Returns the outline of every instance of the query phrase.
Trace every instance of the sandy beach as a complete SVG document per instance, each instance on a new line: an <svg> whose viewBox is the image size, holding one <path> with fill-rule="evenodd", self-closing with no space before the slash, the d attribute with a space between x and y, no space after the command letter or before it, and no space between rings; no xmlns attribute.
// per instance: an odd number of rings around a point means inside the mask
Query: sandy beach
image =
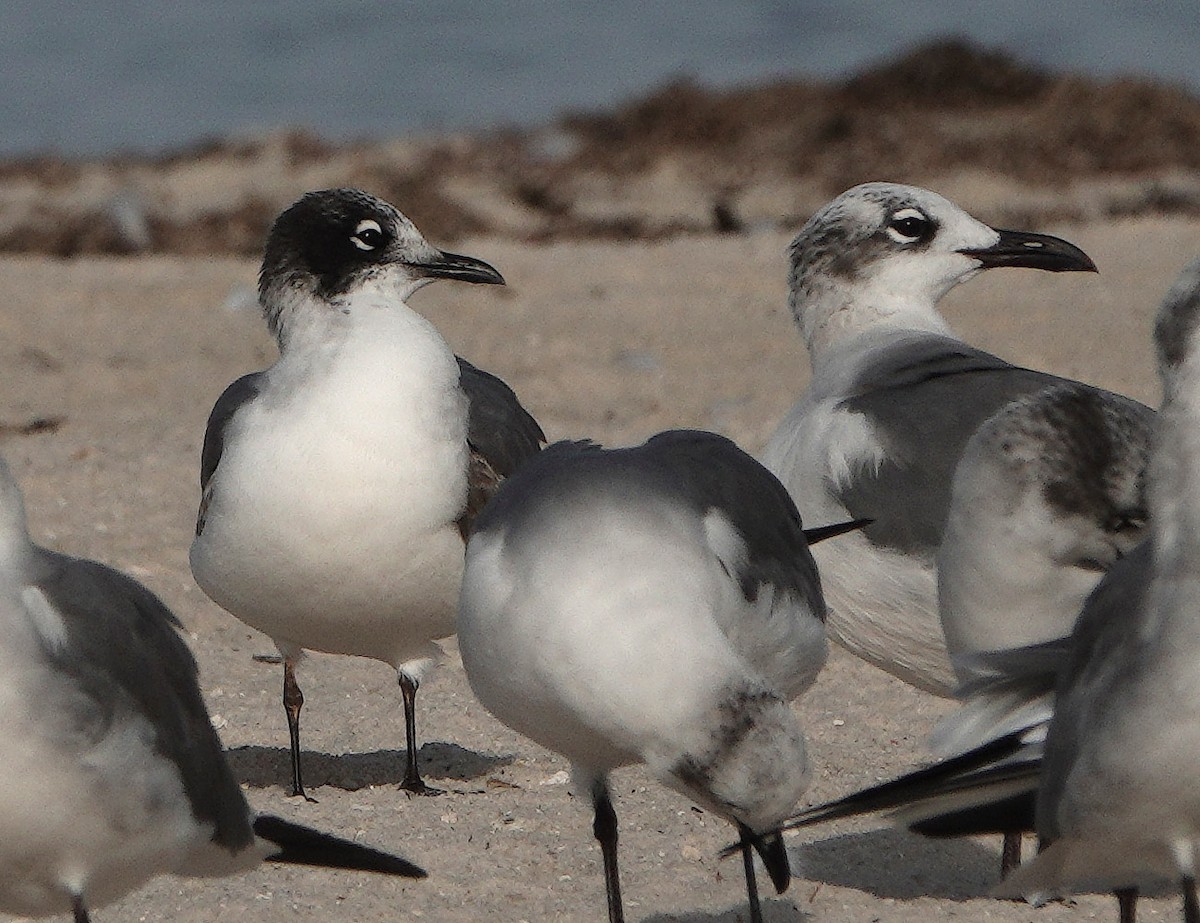
<svg viewBox="0 0 1200 923"><path fill-rule="evenodd" d="M273 645L210 603L193 582L186 562L197 502L199 446L210 404L233 377L271 363L275 350L252 300L257 260L219 256L57 257L0 256L7 297L0 315L0 448L24 488L34 537L52 548L105 561L137 576L162 596L186 625L210 709L253 806L401 852L429 869L429 879L415 882L267 866L255 874L215 881L164 878L95 915L95 920L263 920L599 921L605 918L603 882L586 800L570 797L563 762L496 723L471 696L452 640L445 661L423 687L417 711L424 771L447 795L410 799L396 789L402 770L403 720L394 674L381 663L316 655L304 664L306 777L317 805L286 798L287 754L279 668L251 660ZM453 247L500 267L510 284L497 290L440 283L417 294L411 305L436 323L456 351L509 381L552 438L587 436L611 445L634 443L665 427L717 429L757 452L807 381L807 359L786 309L784 252L790 233L769 228L739 235L693 234L660 240L515 242L497 235L465 237ZM942 307L963 338L1016 362L1089 381L1155 404L1159 396L1148 337L1157 303L1183 264L1200 252L1200 220L1145 217L1039 227L1078 243L1097 261L1101 275L992 271L950 294ZM1039 909L985 898L998 866L997 841L933 842L867 820L812 830L788 838L796 879L787 895L766 899L766 920L842 923L952 919L1049 922L1116 919L1112 899L1095 896ZM740 863L716 855L733 838L730 826L663 788L638 769L614 776L627 913L630 921L724 923L747 919ZM851 791L926 760L924 737L949 706L837 651L816 684L796 705L809 734L814 781L807 797L813 803ZM1176 917L1175 900L1144 901L1141 920Z"/></svg>

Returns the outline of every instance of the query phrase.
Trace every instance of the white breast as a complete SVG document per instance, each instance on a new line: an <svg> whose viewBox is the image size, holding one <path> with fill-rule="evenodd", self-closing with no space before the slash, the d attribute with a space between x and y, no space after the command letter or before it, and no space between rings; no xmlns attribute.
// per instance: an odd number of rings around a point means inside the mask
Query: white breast
<svg viewBox="0 0 1200 923"><path fill-rule="evenodd" d="M205 592L241 619L274 637L306 648L372 656L395 663L432 638L453 634L454 606L462 565L462 543L455 522L465 505L468 452L466 441L466 398L459 387L457 360L433 327L413 312L392 308L359 316L344 336L329 338L298 354L287 353L268 371L260 397L236 415L213 482L205 529L192 548L193 571Z"/></svg>

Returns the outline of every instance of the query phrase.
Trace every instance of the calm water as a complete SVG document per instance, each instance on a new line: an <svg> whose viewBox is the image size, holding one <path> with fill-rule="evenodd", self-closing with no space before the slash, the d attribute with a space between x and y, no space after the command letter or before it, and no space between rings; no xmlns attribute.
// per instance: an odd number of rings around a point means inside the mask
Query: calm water
<svg viewBox="0 0 1200 923"><path fill-rule="evenodd" d="M331 139L394 136L434 130L539 123L566 109L604 108L682 74L719 87L781 75L841 76L935 36L958 34L1010 49L1032 63L1101 75L1136 73L1156 75L1200 90L1200 9L1194 0L1077 0L979 3L774 0L601 0L585 3L532 0L441 0L437 3L217 0L98 3L76 0L5 0L0 7L0 155L56 150L68 154L97 154L124 149L155 151L207 137L288 125L306 126Z"/></svg>

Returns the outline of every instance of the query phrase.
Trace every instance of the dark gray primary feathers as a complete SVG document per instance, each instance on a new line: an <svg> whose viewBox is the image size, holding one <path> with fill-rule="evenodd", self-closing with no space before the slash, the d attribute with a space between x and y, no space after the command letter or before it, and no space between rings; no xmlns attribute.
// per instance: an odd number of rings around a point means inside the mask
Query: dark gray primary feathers
<svg viewBox="0 0 1200 923"><path fill-rule="evenodd" d="M726 438L702 431L678 430L658 434L639 447L607 450L591 442L557 442L526 463L505 485L475 523L481 533L500 524L515 531L530 526L547 513L576 506L586 516L587 505L594 497L620 497L627 502L665 502L680 505L702 517L715 508L729 521L748 547L744 562L722 562L738 569L730 575L737 580L747 600L754 600L764 584L804 599L816 616L824 617L817 572L803 533L799 514L788 492L768 470Z"/></svg>

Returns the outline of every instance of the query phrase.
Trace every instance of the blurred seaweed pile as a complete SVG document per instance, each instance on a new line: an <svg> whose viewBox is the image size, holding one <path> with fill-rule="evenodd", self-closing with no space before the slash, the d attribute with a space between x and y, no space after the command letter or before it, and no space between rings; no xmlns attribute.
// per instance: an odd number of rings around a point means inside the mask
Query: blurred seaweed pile
<svg viewBox="0 0 1200 923"><path fill-rule="evenodd" d="M450 241L468 235L501 234L529 240L590 237L622 239L799 225L821 202L854 183L874 179L916 183L942 191L988 220L1028 224L1146 214L1200 214L1200 98L1182 88L1132 77L1106 82L1029 67L1008 54L945 39L836 83L799 79L718 91L680 80L608 112L570 113L543 127L469 135L332 145L303 130L286 130L254 138L211 141L157 157L121 157L78 162L47 155L0 164L0 251L70 255L89 253L257 254L272 216L303 191L342 184L366 188L398 204L433 240Z"/></svg>

